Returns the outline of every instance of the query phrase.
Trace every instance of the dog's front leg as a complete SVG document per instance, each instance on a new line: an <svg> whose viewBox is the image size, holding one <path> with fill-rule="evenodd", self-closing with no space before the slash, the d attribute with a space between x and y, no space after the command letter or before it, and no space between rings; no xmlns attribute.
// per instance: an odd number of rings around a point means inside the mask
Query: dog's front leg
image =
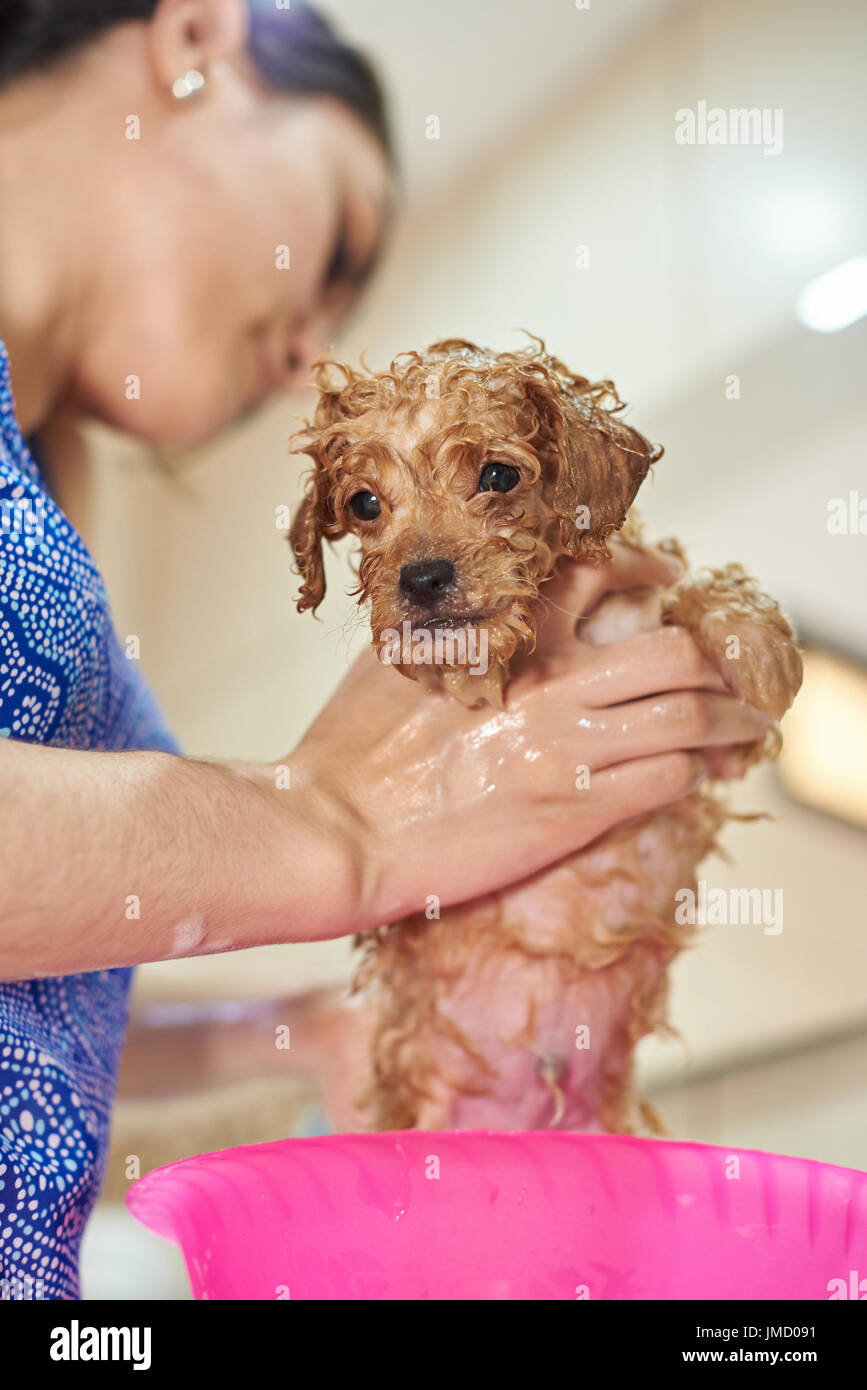
<svg viewBox="0 0 867 1390"><path fill-rule="evenodd" d="M717 668L730 692L777 721L791 705L802 681L802 660L795 632L776 602L767 596L739 564L730 565L686 578L662 600L663 622L687 628L707 659ZM751 751L748 762L771 751L780 742L774 730L770 742Z"/></svg>

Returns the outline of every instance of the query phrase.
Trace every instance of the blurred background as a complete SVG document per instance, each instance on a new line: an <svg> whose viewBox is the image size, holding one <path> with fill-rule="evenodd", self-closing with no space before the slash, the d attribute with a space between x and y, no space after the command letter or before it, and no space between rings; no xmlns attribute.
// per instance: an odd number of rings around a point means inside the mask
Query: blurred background
<svg viewBox="0 0 867 1390"><path fill-rule="evenodd" d="M734 793L737 810L769 810L775 819L728 828L729 863L714 859L702 871L710 885L783 889L784 931L774 936L744 925L712 928L674 965L672 1017L685 1042L649 1040L640 1049L642 1080L676 1136L867 1166L867 855L867 623L864 618L867 529L865 346L865 169L867 12L858 0L685 0L438 0L329 0L320 7L376 60L391 96L402 174L402 210L390 252L365 302L334 348L382 367L397 352L447 336L466 336L503 350L530 328L581 374L614 378L638 427L667 448L639 502L652 535L678 535L696 564L741 560L790 611L809 646L805 691L786 723L787 753L780 767L758 771ZM159 460L102 429L89 435L89 509L76 517L106 576L120 634L139 636L142 665L188 753L269 760L289 751L365 640L346 592L351 580L345 554L334 553L320 622L296 614L288 545L274 518L298 500L304 460L290 457L286 440L312 398L281 399L207 449ZM85 1296L184 1297L187 1282L173 1252L127 1219L121 1203L131 1175L183 1155L325 1127L303 1040L315 1001L344 986L352 970L349 942L279 948L150 966L139 970L105 1194L85 1240ZM675 113L701 104L782 112L782 146L678 144ZM293 1024L291 1050L274 1047L279 1025Z"/></svg>

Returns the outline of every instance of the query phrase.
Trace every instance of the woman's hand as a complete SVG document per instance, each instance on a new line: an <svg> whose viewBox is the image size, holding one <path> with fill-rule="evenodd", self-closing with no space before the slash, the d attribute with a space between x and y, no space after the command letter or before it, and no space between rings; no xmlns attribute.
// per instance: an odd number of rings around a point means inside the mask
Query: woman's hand
<svg viewBox="0 0 867 1390"><path fill-rule="evenodd" d="M361 930L423 908L433 894L443 906L497 889L575 851L615 825L683 797L707 774L700 750L759 740L770 721L724 692L723 683L686 631L672 627L602 647L575 640L575 624L611 589L666 587L679 578L681 562L660 552L648 554L622 544L603 568L572 564L545 592L551 601L536 652L509 686L505 709L468 710L456 702L428 694L369 655L360 658L290 759L298 794L336 808L344 826L351 825L360 892L354 926Z"/></svg>

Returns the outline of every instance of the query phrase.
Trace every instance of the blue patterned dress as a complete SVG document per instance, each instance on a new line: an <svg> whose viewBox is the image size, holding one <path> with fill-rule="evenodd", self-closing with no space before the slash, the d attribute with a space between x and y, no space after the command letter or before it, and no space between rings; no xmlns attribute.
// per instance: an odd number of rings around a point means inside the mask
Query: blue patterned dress
<svg viewBox="0 0 867 1390"><path fill-rule="evenodd" d="M0 1298L78 1298L78 1254L82 1230L102 1184L117 1069L124 1036L131 969L110 970L0 985ZM51 499L15 420L7 352L0 340L0 736L79 749L178 749L133 661L127 660L115 633L102 579L80 536Z"/></svg>

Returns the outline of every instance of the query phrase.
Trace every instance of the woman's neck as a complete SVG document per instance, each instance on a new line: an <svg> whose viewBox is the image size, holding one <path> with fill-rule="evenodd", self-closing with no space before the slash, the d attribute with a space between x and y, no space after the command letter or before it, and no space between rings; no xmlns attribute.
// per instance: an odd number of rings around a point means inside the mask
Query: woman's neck
<svg viewBox="0 0 867 1390"><path fill-rule="evenodd" d="M9 350L18 419L25 435L39 430L63 403L70 390L74 371L75 347L89 293L88 262L96 250L88 226L94 214L81 192L89 183L81 166L83 149L95 160L96 150L90 143L76 77L55 74L25 77L0 92L0 335Z"/></svg>

